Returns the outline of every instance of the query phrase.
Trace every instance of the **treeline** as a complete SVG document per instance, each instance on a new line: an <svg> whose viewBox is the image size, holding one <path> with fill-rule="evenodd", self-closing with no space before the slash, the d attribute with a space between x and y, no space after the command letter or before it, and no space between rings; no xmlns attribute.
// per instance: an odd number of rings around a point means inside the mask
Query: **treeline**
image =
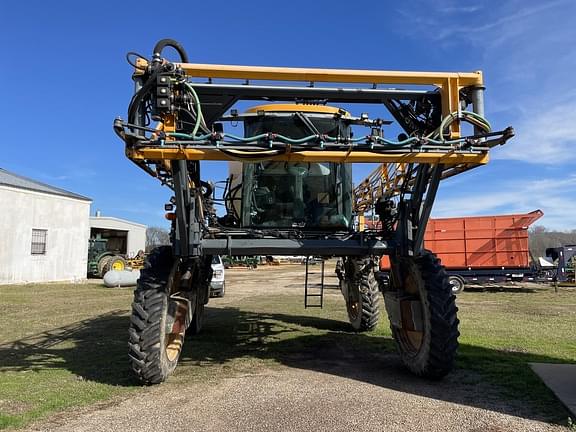
<svg viewBox="0 0 576 432"><path fill-rule="evenodd" d="M146 231L146 252L148 253L154 248L158 246L166 245L170 245L170 238L169 231L163 228L159 227L148 227Z"/></svg>
<svg viewBox="0 0 576 432"><path fill-rule="evenodd" d="M529 244L531 253L535 258L546 255L545 252L546 248L562 246L563 245L576 245L576 229L569 232L552 231L542 226L535 226L530 228L529 233Z"/></svg>

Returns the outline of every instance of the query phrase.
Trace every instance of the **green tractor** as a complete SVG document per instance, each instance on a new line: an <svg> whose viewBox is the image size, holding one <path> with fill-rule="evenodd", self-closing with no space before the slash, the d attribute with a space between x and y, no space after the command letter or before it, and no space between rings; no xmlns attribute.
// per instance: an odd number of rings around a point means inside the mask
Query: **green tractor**
<svg viewBox="0 0 576 432"><path fill-rule="evenodd" d="M109 270L125 270L127 266L125 258L107 249L108 240L103 238L98 235L96 238L89 238L88 259L88 265L87 272L88 276L102 278Z"/></svg>

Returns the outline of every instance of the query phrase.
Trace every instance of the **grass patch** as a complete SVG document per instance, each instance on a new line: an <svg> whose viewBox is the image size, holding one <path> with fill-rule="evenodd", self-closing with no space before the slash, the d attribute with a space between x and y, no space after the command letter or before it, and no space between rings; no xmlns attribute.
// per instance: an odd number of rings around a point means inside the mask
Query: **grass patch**
<svg viewBox="0 0 576 432"><path fill-rule="evenodd" d="M2 301L0 307L0 428L23 426L30 421L67 408L85 405L123 394L131 390L133 384L125 361L128 314L132 293L128 290L109 290L95 284L48 284L44 285L0 286L0 297Z"/></svg>
<svg viewBox="0 0 576 432"><path fill-rule="evenodd" d="M458 297L461 325L461 346L456 373L443 382L432 384L411 377L400 369L385 315L375 331L369 334L356 334L349 332L344 304L337 290L327 290L324 309L304 309L299 279L301 269L295 268L294 273L282 274L279 269L230 274L227 297L211 302L207 310L207 322L202 334L186 342L180 364L167 386L187 385L206 380L218 380L235 375L255 372L264 367L289 366L336 374L430 397L495 409L501 404L516 404L525 406L531 417L563 423L567 416L566 411L529 368L528 362L576 362L576 348L573 330L576 326L576 301L573 290L561 290L558 295L547 289L501 292L465 292ZM123 396L140 389L129 371L127 359L127 329L132 292L128 289L105 289L95 284L49 285L0 286L0 428L18 427L58 411ZM484 395L476 395L478 385L489 385L494 406L480 401ZM274 289L266 293L270 280L274 280ZM245 292L241 286L250 283L251 288ZM463 394L470 392L469 401Z"/></svg>
<svg viewBox="0 0 576 432"><path fill-rule="evenodd" d="M574 290L565 289L556 294L549 287L531 290L510 290L503 292L465 292L458 297L460 316L461 347L458 362L459 367L479 372L491 382L498 386L507 398L521 401L533 407L555 421L562 422L566 420L568 413L551 392L531 369L529 363L533 362L554 363L576 363L576 342L574 330L576 326L576 299Z"/></svg>

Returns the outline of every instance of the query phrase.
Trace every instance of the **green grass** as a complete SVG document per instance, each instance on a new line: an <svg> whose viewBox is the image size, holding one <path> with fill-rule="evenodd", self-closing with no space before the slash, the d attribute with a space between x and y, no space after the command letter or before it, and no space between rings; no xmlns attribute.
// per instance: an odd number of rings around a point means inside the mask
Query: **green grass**
<svg viewBox="0 0 576 432"><path fill-rule="evenodd" d="M523 400L556 420L566 419L567 414L550 391L532 371L527 363L534 362L557 363L576 363L576 290L564 289L557 294L548 288L531 291L523 291L511 289L505 292L488 292L464 293L459 296L461 344L458 363L459 367L480 372L493 383L499 386L507 397Z"/></svg>
<svg viewBox="0 0 576 432"><path fill-rule="evenodd" d="M0 286L0 428L23 426L30 421L70 407L80 406L111 398L134 389L124 357L126 352L126 321L132 295L129 290L108 290L94 284L62 285L51 284L47 285Z"/></svg>
<svg viewBox="0 0 576 432"><path fill-rule="evenodd" d="M473 392L476 385L482 384L498 404L518 404L533 412L532 417L554 422L565 422L568 413L530 370L528 362L576 362L576 291L564 289L557 295L550 290L491 292L465 292L459 296L461 345L456 373L441 384L424 383L418 390L418 381L403 372L399 366L385 316L374 333L358 335L349 332L343 302L335 290L328 290L324 309L302 309L302 290L273 290L267 295L262 292L242 296L235 300L231 282L225 299L211 302L207 311L208 319L202 335L186 342L180 365L166 386L187 385L206 380L214 380L258 370L264 367L298 367L347 376L400 390L463 403L485 405L456 396L452 399L433 390L437 385L441 389L455 387ZM128 316L132 293L129 289L106 289L94 284L0 286L0 428L23 426L31 421L65 409L126 396L135 391L144 391L132 378L126 361ZM261 282L278 279L272 276L278 270L231 275L238 281L259 278ZM385 373L400 375L403 379L391 382ZM294 277L284 277L288 285Z"/></svg>

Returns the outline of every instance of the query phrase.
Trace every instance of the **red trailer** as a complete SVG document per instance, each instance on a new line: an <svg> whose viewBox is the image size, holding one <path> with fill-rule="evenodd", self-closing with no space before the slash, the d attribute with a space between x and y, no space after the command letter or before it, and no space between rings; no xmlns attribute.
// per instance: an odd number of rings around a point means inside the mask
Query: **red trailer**
<svg viewBox="0 0 576 432"><path fill-rule="evenodd" d="M522 280L534 278L534 270L531 265L528 237L528 227L544 215L539 209L526 214L430 219L425 234L425 248L431 250L437 254L448 272L455 293L461 292L466 282L500 282L506 280ZM384 256L379 264L385 274L390 268L388 257Z"/></svg>

